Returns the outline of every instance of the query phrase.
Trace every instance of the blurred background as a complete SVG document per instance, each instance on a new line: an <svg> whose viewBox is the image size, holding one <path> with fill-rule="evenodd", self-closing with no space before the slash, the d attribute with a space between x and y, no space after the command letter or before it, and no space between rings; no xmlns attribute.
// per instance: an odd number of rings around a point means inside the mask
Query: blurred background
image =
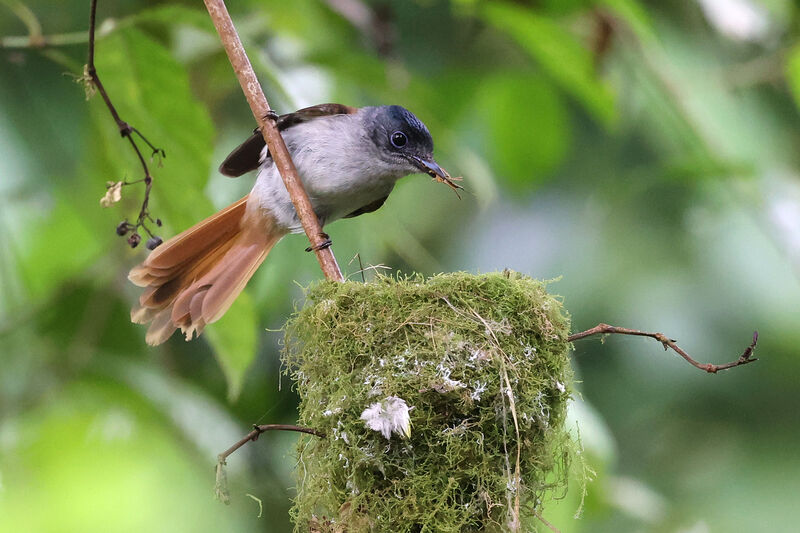
<svg viewBox="0 0 800 533"><path fill-rule="evenodd" d="M329 226L339 264L351 279L361 280L360 265L385 265L398 272L487 271L508 268L553 281L549 290L562 296L576 332L602 322L669 334L699 360L721 363L737 358L759 329L758 363L708 376L648 339L614 336L576 341L573 357L580 394L571 410L586 452L575 470L594 469L579 519L582 486L574 482L564 498L545 508L544 516L564 532L628 532L796 531L798 521L800 346L800 9L790 0L544 0L532 1L239 0L228 4L272 107L281 113L328 100L353 105L399 103L414 111L432 130L438 162L465 180L463 200L424 175L404 178L381 211ZM291 531L288 514L294 483L296 434L267 434L229 459L230 507L213 501L215 457L257 423L292 423L297 400L279 361L282 323L303 298L302 287L322 276L303 236L290 236L279 244L227 316L192 343L177 335L158 349L144 345L144 328L130 324L128 312L138 293L126 279L128 269L147 255L143 245L133 250L114 231L120 221L137 217L143 186L123 187L121 201L106 209L99 205L108 181L141 179L141 168L98 95L88 101L78 79L86 59L87 0L0 0L0 410L0 531ZM156 231L165 239L248 192L254 176L226 179L215 168L256 125L200 2L108 1L98 3L97 69L121 115L167 153L153 164L152 214L165 224ZM55 46L32 48L30 36L44 35Z"/></svg>

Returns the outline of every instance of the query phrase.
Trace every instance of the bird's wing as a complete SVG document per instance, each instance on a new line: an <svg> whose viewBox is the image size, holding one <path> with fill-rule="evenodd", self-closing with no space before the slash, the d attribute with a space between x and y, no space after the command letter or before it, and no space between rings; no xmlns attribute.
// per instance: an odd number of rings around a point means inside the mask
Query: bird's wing
<svg viewBox="0 0 800 533"><path fill-rule="evenodd" d="M256 129L250 137L230 153L220 166L219 171L224 175L231 177L238 177L259 167L260 155L265 145L263 137L259 129ZM279 116L276 122L279 131L283 131L293 126L319 117L355 113L357 108L340 104L326 103L304 108L292 113Z"/></svg>
<svg viewBox="0 0 800 533"><path fill-rule="evenodd" d="M384 204L388 197L387 195L364 206L343 217L344 218L352 218L364 214L376 211L378 209Z"/></svg>

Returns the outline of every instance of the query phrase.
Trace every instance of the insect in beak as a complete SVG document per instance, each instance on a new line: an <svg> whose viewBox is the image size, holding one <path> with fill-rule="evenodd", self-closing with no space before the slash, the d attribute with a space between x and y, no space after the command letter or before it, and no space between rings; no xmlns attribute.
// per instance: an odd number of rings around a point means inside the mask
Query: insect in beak
<svg viewBox="0 0 800 533"><path fill-rule="evenodd" d="M427 160L413 156L414 161L421 170L429 175L434 179L439 182L447 184L461 200L461 197L457 190L464 189L454 181L461 181L462 177L453 177L444 169L437 164L433 159Z"/></svg>

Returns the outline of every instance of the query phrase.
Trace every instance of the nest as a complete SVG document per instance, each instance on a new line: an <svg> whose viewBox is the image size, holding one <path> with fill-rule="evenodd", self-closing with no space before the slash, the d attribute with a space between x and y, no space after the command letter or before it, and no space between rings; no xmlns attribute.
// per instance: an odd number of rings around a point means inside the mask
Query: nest
<svg viewBox="0 0 800 533"><path fill-rule="evenodd" d="M297 532L421 532L517 531L531 527L545 500L565 488L569 459L575 446L563 427L573 379L568 357L569 321L559 300L547 294L544 283L511 271L480 275L459 273L401 279L381 276L369 283L320 283L309 289L307 303L287 324L284 361L301 398L299 424L322 431L326 438L303 437L298 445L297 492L292 513ZM406 406L407 427L403 427L401 400Z"/></svg>

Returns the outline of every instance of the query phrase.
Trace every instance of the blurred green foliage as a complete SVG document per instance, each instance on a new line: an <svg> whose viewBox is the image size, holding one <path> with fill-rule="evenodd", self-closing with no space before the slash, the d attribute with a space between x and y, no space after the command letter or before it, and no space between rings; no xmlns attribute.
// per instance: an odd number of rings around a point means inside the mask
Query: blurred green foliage
<svg viewBox="0 0 800 533"><path fill-rule="evenodd" d="M646 339L580 340L573 358L582 390L572 409L585 449L583 469L595 469L580 520L572 518L582 498L579 484L545 517L564 531L794 531L800 514L792 499L798 486L800 415L792 406L800 392L800 183L798 147L800 140L800 9L790 0L598 0L480 1L244 0L228 3L272 106L281 112L329 100L354 105L397 103L412 109L434 133L438 161L463 180L469 192L460 202L447 188L419 176L403 180L383 210L329 227L340 263L350 277L360 278L359 267L382 263L403 272L486 271L508 267L542 279L562 277L551 289L561 293L577 330L602 322L668 333L699 359L721 362L736 358L758 327L762 362L715 376L703 375ZM279 327L303 295L300 287L321 276L302 236L292 236L277 246L229 315L192 344L177 337L156 350L145 347L142 328L128 323L128 311L137 294L124 276L146 251L129 249L113 228L138 211L142 188L125 187L121 203L105 210L98 205L107 181L139 180L141 169L98 96L87 102L76 80L87 57L84 43L38 49L23 45L36 26L19 6L26 5L48 37L86 29L87 1L1 0L0 7L0 271L0 531L288 531L296 435L266 435L230 458L231 507L213 502L213 457L244 434L251 423L294 422L296 399L278 364ZM252 177L231 180L217 175L216 165L255 125L210 24L197 2L99 2L98 71L122 116L167 153L154 162L153 214L165 221L159 232L166 238L248 192Z"/></svg>

